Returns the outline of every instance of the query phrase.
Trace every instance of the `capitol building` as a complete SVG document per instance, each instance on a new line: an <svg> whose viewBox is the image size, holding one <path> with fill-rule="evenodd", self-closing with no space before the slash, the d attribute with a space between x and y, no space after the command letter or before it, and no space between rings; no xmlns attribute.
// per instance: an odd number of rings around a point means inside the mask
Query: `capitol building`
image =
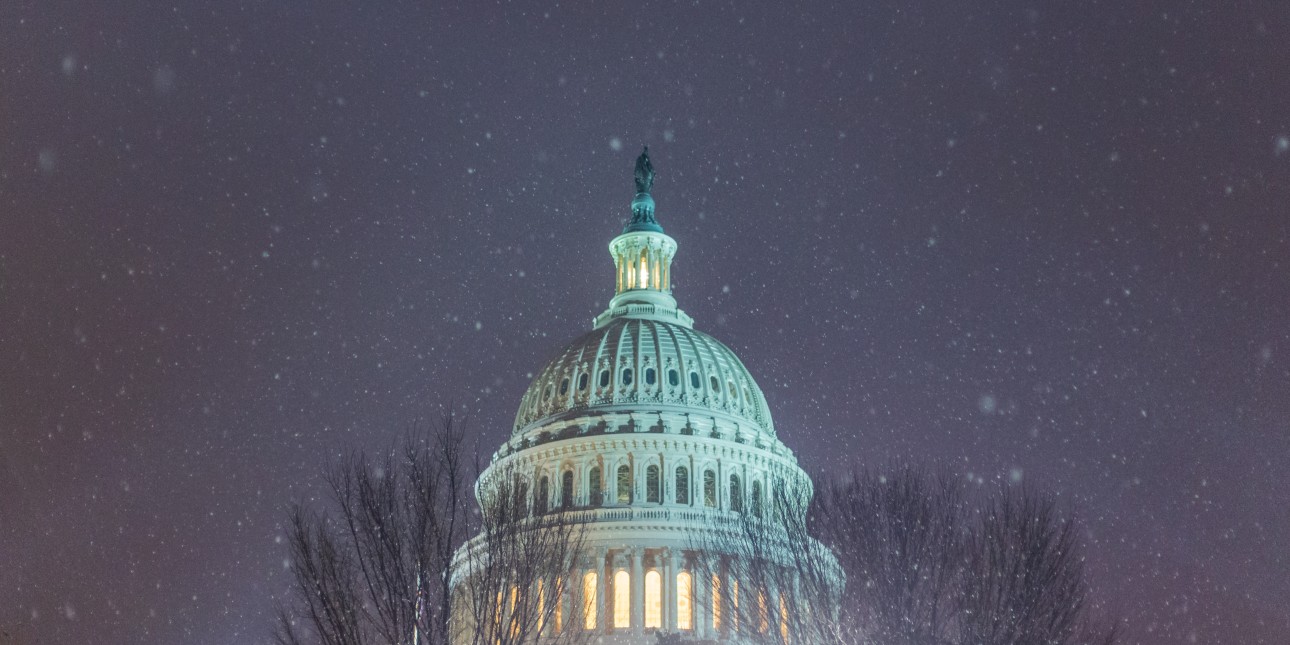
<svg viewBox="0 0 1290 645"><path fill-rule="evenodd" d="M592 642L633 644L656 643L658 634L676 634L682 642L743 642L737 623L741 604L761 616L743 629L769 631L788 641L789 615L797 610L793 585L741 585L735 568L722 564L741 555L723 551L721 533L752 518L774 528L775 499L810 500L813 485L777 433L762 390L734 352L715 338L694 328L694 320L679 308L672 292L673 262L679 247L657 221L651 190L655 175L646 149L637 160L631 217L622 233L609 242L615 295L588 332L567 343L538 372L520 401L511 438L497 450L475 488L482 502L499 479L518 478L528 514L579 526L578 550L559 594L533 642ZM483 535L462 547L458 560L479 547ZM785 549L819 549L818 542L809 544L780 544ZM805 513L804 502L785 507L789 513ZM469 571L456 571L454 585L469 579Z"/></svg>

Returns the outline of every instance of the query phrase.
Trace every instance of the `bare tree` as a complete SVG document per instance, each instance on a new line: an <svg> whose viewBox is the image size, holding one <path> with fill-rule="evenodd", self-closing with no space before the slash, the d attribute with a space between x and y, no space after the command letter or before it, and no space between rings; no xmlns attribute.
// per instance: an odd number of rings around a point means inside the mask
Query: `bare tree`
<svg viewBox="0 0 1290 645"><path fill-rule="evenodd" d="M569 571L581 545L582 525L561 523L556 516L528 517L528 495L517 473L490 471L489 482L482 483L478 516L468 498L481 469L478 460L468 460L461 424L448 414L436 428L413 431L400 447L374 459L360 452L344 457L325 474L331 499L320 508L295 505L288 515L288 543L292 560L294 603L280 608L277 641L284 645L475 645L505 645L532 642L545 634L544 642L572 643L583 636L574 629L555 634L562 607Z"/></svg>
<svg viewBox="0 0 1290 645"><path fill-rule="evenodd" d="M745 643L770 644L804 643L811 644L846 643L844 624L834 608L845 587L845 574L832 553L810 535L808 509L811 491L791 489L781 481L770 487L765 504L750 504L744 513L722 519L696 533L694 549L701 554L696 563L699 586L709 604L709 611L720 616L720 632Z"/></svg>
<svg viewBox="0 0 1290 645"><path fill-rule="evenodd" d="M538 642L578 643L589 640L592 633L575 628L570 594L573 584L572 572L583 546L584 524L569 521L569 516L559 513L530 515L529 493L524 474L508 469L492 471L480 481L481 523L479 534L462 549L454 566L458 620L455 625L453 642L462 645L514 645Z"/></svg>
<svg viewBox="0 0 1290 645"><path fill-rule="evenodd" d="M964 496L960 484L943 473L933 473L921 468L904 467L887 476L870 471L854 473L849 479L834 479L822 484L812 507L810 529L835 553L849 580L840 607L851 642L876 642L897 645L927 645L949 642L955 609L954 598L960 578L966 529L960 516Z"/></svg>
<svg viewBox="0 0 1290 645"><path fill-rule="evenodd" d="M1115 642L1117 629L1097 629L1087 617L1088 588L1084 580L1082 548L1074 521L1060 514L1055 501L1030 489L1003 487L976 511L977 521L969 535L957 617L959 643L990 643L996 645L1085 645Z"/></svg>
<svg viewBox="0 0 1290 645"><path fill-rule="evenodd" d="M863 472L821 483L806 515L799 510L804 501L781 497L766 517L747 512L699 548L728 554L709 568L726 587L724 611L730 616L726 630L737 630L742 641L753 643L814 643L912 645L1111 645L1118 639L1117 629L1099 629L1091 619L1076 520L1062 514L1053 498L1028 490L1002 486L990 493L970 496L956 478L920 468L901 468L891 475ZM766 590L788 590L785 611L760 599ZM742 585L738 606L731 602L735 584Z"/></svg>
<svg viewBox="0 0 1290 645"><path fill-rule="evenodd" d="M331 501L323 510L296 504L288 514L288 540L294 576L294 604L280 609L278 641L284 644L365 645L373 643L431 645L448 644L450 609L450 568L454 550L463 542L469 529L469 487L461 426L450 414L436 428L413 431L400 448L374 459L360 452L344 457L325 474Z"/></svg>

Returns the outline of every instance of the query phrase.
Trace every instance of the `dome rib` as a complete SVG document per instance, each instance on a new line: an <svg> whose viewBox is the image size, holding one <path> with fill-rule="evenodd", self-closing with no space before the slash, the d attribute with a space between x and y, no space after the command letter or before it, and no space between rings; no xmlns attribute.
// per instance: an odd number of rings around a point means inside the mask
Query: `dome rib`
<svg viewBox="0 0 1290 645"><path fill-rule="evenodd" d="M685 326L659 320L622 318L595 329L571 342L539 371L521 400L513 431L517 435L542 426L549 420L584 413L591 416L604 412L657 411L717 413L743 421L749 429L774 436L773 423L762 392L737 356L728 347L708 335ZM670 385L670 369L677 370L677 385ZM587 387L579 388L579 376L587 373ZM692 387L691 371L699 376L699 388ZM647 370L654 369L654 384L647 383ZM631 369L630 385L623 382L626 369ZM606 369L608 373L607 386L599 385ZM560 394L561 384L568 382L567 391ZM715 377L718 387L711 387Z"/></svg>

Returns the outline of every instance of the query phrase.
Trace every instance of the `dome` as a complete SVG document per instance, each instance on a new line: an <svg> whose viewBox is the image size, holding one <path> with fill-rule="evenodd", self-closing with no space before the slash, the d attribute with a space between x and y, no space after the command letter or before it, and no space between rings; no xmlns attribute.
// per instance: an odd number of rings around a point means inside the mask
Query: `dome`
<svg viewBox="0 0 1290 645"><path fill-rule="evenodd" d="M734 421L773 436L775 430L762 392L740 360L729 348L710 336L682 324L649 318L617 317L573 341L541 369L522 398L513 429L516 436L550 422L596 412L635 410L695 412L732 417Z"/></svg>

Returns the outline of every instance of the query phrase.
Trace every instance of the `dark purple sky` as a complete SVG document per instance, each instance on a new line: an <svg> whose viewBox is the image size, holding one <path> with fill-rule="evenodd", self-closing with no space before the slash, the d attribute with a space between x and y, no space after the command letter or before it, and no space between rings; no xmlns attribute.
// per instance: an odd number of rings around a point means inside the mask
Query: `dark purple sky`
<svg viewBox="0 0 1290 645"><path fill-rule="evenodd" d="M266 638L274 604L288 584L279 521L289 500L318 497L321 465L344 450L385 448L411 423L455 402L490 452L506 435L529 375L598 314L613 291L607 244L629 215L632 159L646 142L654 155L659 220L680 245L673 276L680 306L738 352L766 392L781 435L809 470L939 459L987 481L1014 473L1057 492L1085 514L1097 596L1126 619L1131 644L1290 642L1290 5L1283 2L759 2L506 4L418 2L178 1L172 5L12 0L0 3L0 627L35 642L233 644Z"/></svg>

